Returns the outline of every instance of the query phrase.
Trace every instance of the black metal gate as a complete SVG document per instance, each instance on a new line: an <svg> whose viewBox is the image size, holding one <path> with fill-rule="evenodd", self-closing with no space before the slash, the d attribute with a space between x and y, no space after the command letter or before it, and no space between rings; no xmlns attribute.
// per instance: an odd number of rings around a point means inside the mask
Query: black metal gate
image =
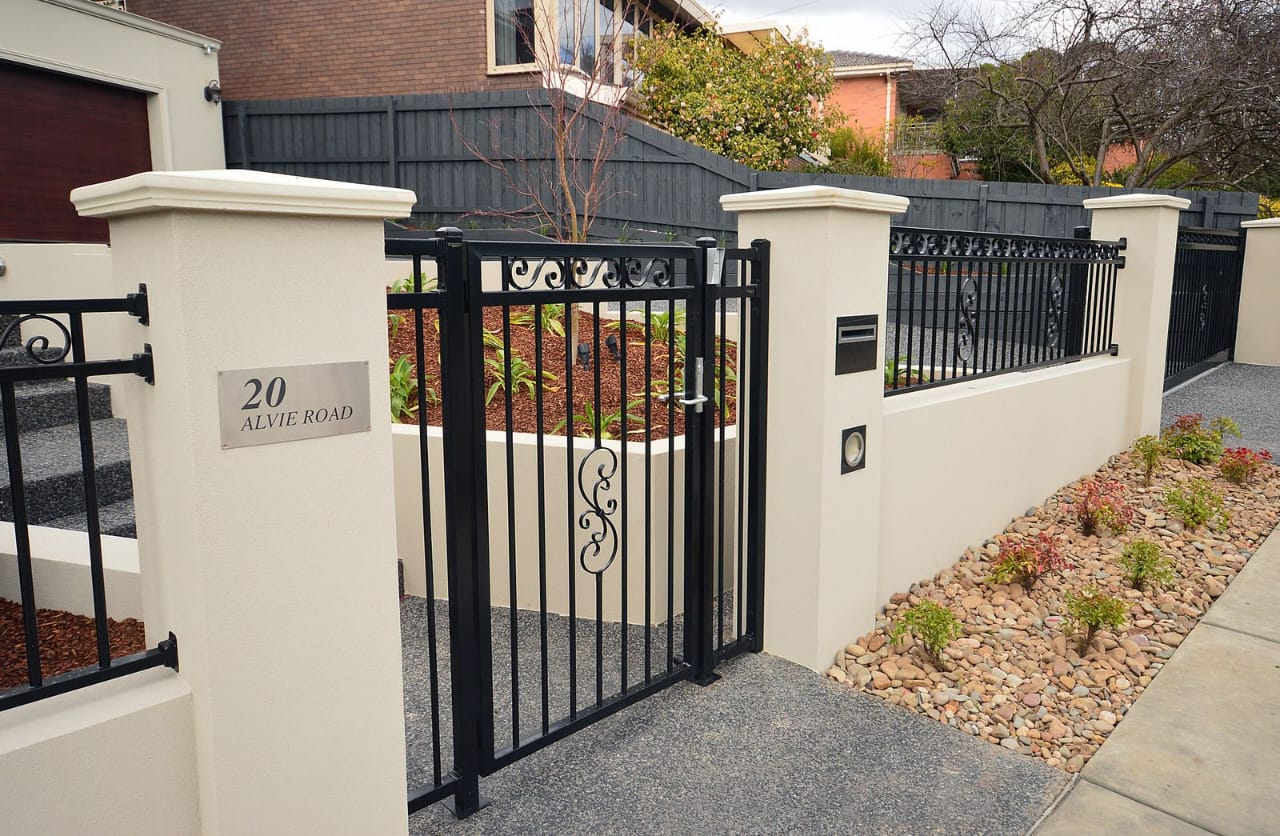
<svg viewBox="0 0 1280 836"><path fill-rule="evenodd" d="M1244 240L1241 232L1214 229L1180 228L1178 235L1169 324L1164 385L1167 390L1224 361L1231 359L1234 347L1240 295Z"/></svg>
<svg viewBox="0 0 1280 836"><path fill-rule="evenodd" d="M697 245L603 245L464 241L459 231L445 228L433 238L388 240L388 256L410 256L411 276L387 296L393 352L393 410L416 425L423 513L423 566L405 568L410 593L403 616L417 644L406 648L410 813L447 797L460 817L479 808L479 778L682 679L712 682L717 661L762 646L764 478L768 241L721 251L707 238Z"/></svg>

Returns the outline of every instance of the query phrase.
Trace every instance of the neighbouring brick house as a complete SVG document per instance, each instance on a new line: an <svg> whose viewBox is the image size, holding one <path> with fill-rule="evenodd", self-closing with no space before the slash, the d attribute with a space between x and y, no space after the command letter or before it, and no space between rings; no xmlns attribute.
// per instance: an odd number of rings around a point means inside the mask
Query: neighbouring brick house
<svg viewBox="0 0 1280 836"><path fill-rule="evenodd" d="M923 179L980 179L971 161L956 160L936 143L928 119L936 114L922 113L911 105L901 88L903 80L919 72L910 59L886 55L832 49L827 55L832 59L836 86L828 101L839 107L846 116L848 126L880 141L891 161L895 176Z"/></svg>
<svg viewBox="0 0 1280 836"><path fill-rule="evenodd" d="M597 58L597 37L618 37L617 54L624 57L626 39L648 32L654 20L669 20L693 29L712 20L708 12L692 0L661 0L639 4L625 0L416 0L308 0L304 2L277 2L258 0L127 0L127 11L208 34L221 40L221 84L225 98L233 100L369 96L524 89L543 85L530 45L543 44L563 62L589 68ZM613 69L621 82L621 62Z"/></svg>
<svg viewBox="0 0 1280 836"><path fill-rule="evenodd" d="M832 62L835 87L828 100L842 111L847 118L847 125L867 135L882 137L886 147L891 147L898 114L898 77L913 68L913 63L907 59L892 56L832 49L827 54Z"/></svg>

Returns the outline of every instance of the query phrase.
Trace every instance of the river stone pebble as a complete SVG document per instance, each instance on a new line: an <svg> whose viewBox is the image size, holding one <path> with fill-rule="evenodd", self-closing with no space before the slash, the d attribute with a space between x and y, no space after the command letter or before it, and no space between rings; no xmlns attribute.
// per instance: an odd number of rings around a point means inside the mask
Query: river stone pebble
<svg viewBox="0 0 1280 836"><path fill-rule="evenodd" d="M1235 486L1222 480L1215 467L1165 460L1149 488L1143 487L1141 467L1127 453L1112 457L1092 478L1117 480L1125 486L1129 503L1138 513L1138 532L1101 532L1098 537L1083 537L1073 513L1073 500L1080 483L1072 483L1010 522L1005 530L966 550L959 560L903 592L894 593L875 620L875 629L841 649L827 675L833 680L1014 751L1028 754L1066 772L1078 773L1208 609L1280 520L1280 469L1268 464L1253 486ZM1028 592L1019 584L994 585L987 581L1001 544L1035 536L1040 531L1052 537L1074 568L1041 578ZM886 639L901 612L923 598L949 607L963 625L963 635L943 649L946 670L939 670L910 634L893 646ZM1102 629L1082 655L1076 638L1067 634L1065 597L1092 583L1129 606L1129 626L1119 634ZM1162 500L1171 485L1193 478L1207 479L1225 498L1233 519L1222 531L1192 530L1168 516ZM1134 536L1157 540L1177 569L1177 580L1167 588L1131 589L1117 561L1124 543Z"/></svg>

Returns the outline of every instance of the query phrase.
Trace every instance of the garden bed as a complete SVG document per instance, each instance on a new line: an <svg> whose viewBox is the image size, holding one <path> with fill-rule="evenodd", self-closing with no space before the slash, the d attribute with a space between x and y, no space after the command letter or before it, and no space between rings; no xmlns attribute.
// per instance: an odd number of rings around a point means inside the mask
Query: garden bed
<svg viewBox="0 0 1280 836"><path fill-rule="evenodd" d="M1262 463L1251 484L1234 484L1221 476L1217 464L1201 465L1164 457L1146 487L1140 457L1129 451L1114 457L1093 476L1064 487L983 545L972 547L951 567L889 599L873 630L839 652L828 676L894 704L1070 772L1080 771L1211 605L1276 525L1280 514L1280 470ZM1029 591L1020 583L996 583L992 576L1002 548L1037 542L1043 533L1072 566L1042 574ZM949 608L960 624L959 635L945 645L941 670L910 632L894 644L890 634L908 611L924 600ZM1116 534L1103 527L1097 534L1083 535L1078 515L1082 483L1118 482L1115 492L1133 512L1133 523ZM1200 478L1222 497L1229 522L1190 529L1169 506L1168 493L1175 488L1185 490ZM1110 599L1125 618L1121 628L1099 630L1082 654L1067 602L1091 589ZM1140 539L1156 543L1172 574L1161 584L1134 589L1119 561L1125 546Z"/></svg>
<svg viewBox="0 0 1280 836"><path fill-rule="evenodd" d="M650 407L649 437L656 440L684 433L683 408L671 409L658 397L667 392L671 372L669 340L655 327L653 341L647 345L644 321L627 320L624 340L617 320L600 317L597 343L597 325L592 313L580 313L579 341L591 345L589 369L574 361L572 378L573 409L567 408L566 337L546 327L542 328L543 409L542 432L565 435L565 424L572 413L575 436L592 436L597 415L605 438L618 438L623 434L622 417L626 412L626 436L634 440L645 439L646 400ZM512 306L509 349L514 367L521 359L531 367L528 386L513 385L510 427L515 432L537 432L538 424L532 374L537 354L537 338L533 322L519 322L523 315L532 320L531 306ZM422 311L427 397L428 423L440 424L439 402L441 398L438 315L433 309ZM496 346L505 342L502 308L486 308L482 318L491 343L485 346L485 395L506 374ZM403 321L389 323L389 356L392 367L400 356L416 363L413 311L402 311ZM736 422L737 398L737 344L725 339L724 419L728 425ZM507 430L506 399L499 388L486 407L486 429ZM676 389L683 384L680 356L684 335L677 331ZM611 334L618 337L618 360L612 357L606 343ZM420 400L416 393L407 395L410 409L417 409ZM622 378L622 343L626 346L626 376ZM646 387L646 356L652 371ZM597 365L600 379L598 399L596 393ZM414 422L416 418L400 418L404 422ZM709 388L714 375L707 374Z"/></svg>
<svg viewBox="0 0 1280 836"><path fill-rule="evenodd" d="M58 610L38 609L37 614L37 630L39 637L42 673L45 678L98 664L95 626L92 618ZM22 609L20 604L0 598L0 690L26 685L28 681ZM108 619L108 632L112 659L143 651L145 647L144 624L138 620L130 618L119 621Z"/></svg>

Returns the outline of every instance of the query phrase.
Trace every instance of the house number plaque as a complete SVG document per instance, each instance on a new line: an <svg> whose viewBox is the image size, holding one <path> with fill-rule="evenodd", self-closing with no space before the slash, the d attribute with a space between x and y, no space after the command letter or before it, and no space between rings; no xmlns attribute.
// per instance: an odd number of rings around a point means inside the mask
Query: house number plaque
<svg viewBox="0 0 1280 836"><path fill-rule="evenodd" d="M218 392L221 445L223 449L278 443L369 431L371 427L369 370L367 361L218 371Z"/></svg>

